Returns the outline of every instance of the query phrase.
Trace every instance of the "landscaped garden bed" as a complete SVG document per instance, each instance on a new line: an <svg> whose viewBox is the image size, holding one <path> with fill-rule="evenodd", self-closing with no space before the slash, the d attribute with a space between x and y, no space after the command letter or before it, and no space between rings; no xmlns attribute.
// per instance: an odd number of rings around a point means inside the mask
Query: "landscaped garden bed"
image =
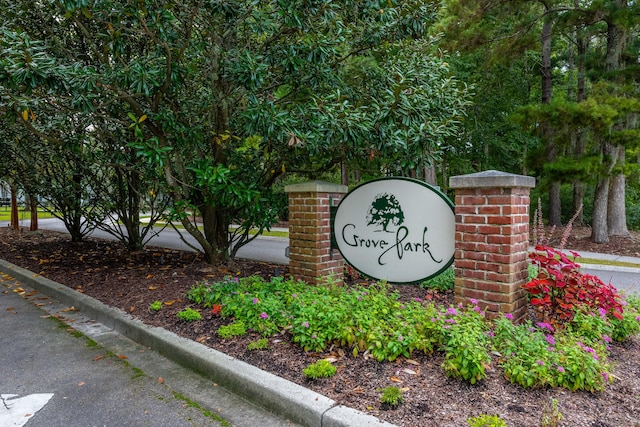
<svg viewBox="0 0 640 427"><path fill-rule="evenodd" d="M385 286L364 282L342 287L308 287L286 280L287 267L239 260L234 266L207 266L194 254L155 248L129 255L116 244L98 240L72 245L66 237L53 233L18 234L5 229L1 230L0 258L30 269L138 317L148 323L165 328L322 393L340 402L399 425L464 426L471 417L498 416L510 426L554 425L544 423L545 407L550 421L561 413L565 420L556 425L588 426L636 426L640 421L640 340L637 335L622 341L625 328L633 333L633 308L623 306L623 321L616 318L612 307L572 317L572 328L563 328L557 321L545 322L535 318L533 306L531 324L516 326L505 316L490 324L482 315L482 307L474 303L467 307L452 306L451 291L431 290L415 286ZM337 371L334 375L312 379L302 371L320 360L328 360ZM152 309L153 302L160 302L160 309ZM244 329L244 336L231 337ZM256 274L260 279L243 279Z"/></svg>

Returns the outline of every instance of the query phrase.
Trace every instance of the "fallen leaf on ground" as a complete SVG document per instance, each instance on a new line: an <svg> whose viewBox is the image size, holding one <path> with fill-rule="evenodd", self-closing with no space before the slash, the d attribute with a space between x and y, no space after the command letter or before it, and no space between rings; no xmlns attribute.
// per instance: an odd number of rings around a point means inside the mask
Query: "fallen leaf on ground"
<svg viewBox="0 0 640 427"><path fill-rule="evenodd" d="M97 355L99 356L95 356L92 360L94 361L98 361L104 358L104 356L102 355Z"/></svg>
<svg viewBox="0 0 640 427"><path fill-rule="evenodd" d="M127 356L125 355L119 355L118 353L117 357L122 360L127 359Z"/></svg>
<svg viewBox="0 0 640 427"><path fill-rule="evenodd" d="M392 376L390 379L392 382L403 383L403 382L404 381L399 378L395 376Z"/></svg>
<svg viewBox="0 0 640 427"><path fill-rule="evenodd" d="M157 382L157 383L162 384L163 384L165 380L161 377L158 377Z"/></svg>

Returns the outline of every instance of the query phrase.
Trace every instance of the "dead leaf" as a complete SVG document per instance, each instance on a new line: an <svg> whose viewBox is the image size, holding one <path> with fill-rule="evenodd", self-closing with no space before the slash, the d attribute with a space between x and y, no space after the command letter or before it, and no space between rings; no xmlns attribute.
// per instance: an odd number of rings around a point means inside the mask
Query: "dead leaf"
<svg viewBox="0 0 640 427"><path fill-rule="evenodd" d="M129 311L131 313L133 313L135 310L135 306L130 306Z"/></svg>
<svg viewBox="0 0 640 427"><path fill-rule="evenodd" d="M412 359L406 359L406 362L413 365L419 366L420 364L419 362Z"/></svg>
<svg viewBox="0 0 640 427"><path fill-rule="evenodd" d="M104 356L102 355L97 355L99 356L95 356L92 360L94 361L98 361L104 358Z"/></svg>
<svg viewBox="0 0 640 427"><path fill-rule="evenodd" d="M80 382L79 384L78 382L78 386L82 387L83 386L87 383L83 382Z"/></svg>
<svg viewBox="0 0 640 427"><path fill-rule="evenodd" d="M148 289L152 291L157 290L158 288L154 286L149 286Z"/></svg>
<svg viewBox="0 0 640 427"><path fill-rule="evenodd" d="M122 360L128 359L127 358L127 356L126 355L122 355L118 354L117 357Z"/></svg>
<svg viewBox="0 0 640 427"><path fill-rule="evenodd" d="M405 368L400 371L408 374L411 375L415 375L418 373L415 371L407 368Z"/></svg>
<svg viewBox="0 0 640 427"><path fill-rule="evenodd" d="M390 379L392 382L403 383L403 382L404 381L399 378L395 376L392 376Z"/></svg>
<svg viewBox="0 0 640 427"><path fill-rule="evenodd" d="M158 384L162 384L166 381L161 377L158 377L157 382Z"/></svg>
<svg viewBox="0 0 640 427"><path fill-rule="evenodd" d="M62 312L75 312L78 310L73 306L67 308L62 310Z"/></svg>
<svg viewBox="0 0 640 427"><path fill-rule="evenodd" d="M10 307L5 309L8 311L11 311L15 309L12 307Z"/></svg>
<svg viewBox="0 0 640 427"><path fill-rule="evenodd" d="M325 360L331 363L335 362L339 359L338 358L333 356L329 356L324 359Z"/></svg>
<svg viewBox="0 0 640 427"><path fill-rule="evenodd" d="M144 278L148 279L153 278L153 275L151 274L149 274Z"/></svg>
<svg viewBox="0 0 640 427"><path fill-rule="evenodd" d="M176 301L175 300L171 300L171 301L164 302L165 305L169 306L173 305Z"/></svg>

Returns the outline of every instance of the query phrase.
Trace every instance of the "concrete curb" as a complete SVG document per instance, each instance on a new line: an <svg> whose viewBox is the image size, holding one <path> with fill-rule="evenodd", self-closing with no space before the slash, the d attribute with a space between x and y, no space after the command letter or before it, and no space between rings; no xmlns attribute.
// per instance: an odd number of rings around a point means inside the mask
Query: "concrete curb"
<svg viewBox="0 0 640 427"><path fill-rule="evenodd" d="M182 366L208 378L235 394L258 406L301 425L311 427L339 427L394 426L364 413L341 405L329 398L203 345L181 337L164 329L149 326L118 309L110 307L90 297L51 280L0 259L0 271L10 275L24 284L77 309L87 316L140 344L149 347L170 360Z"/></svg>

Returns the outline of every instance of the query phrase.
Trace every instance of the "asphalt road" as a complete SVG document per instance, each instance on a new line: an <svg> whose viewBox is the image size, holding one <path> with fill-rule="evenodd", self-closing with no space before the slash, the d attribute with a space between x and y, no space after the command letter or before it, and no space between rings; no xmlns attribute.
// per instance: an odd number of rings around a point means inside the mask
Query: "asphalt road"
<svg viewBox="0 0 640 427"><path fill-rule="evenodd" d="M239 249L236 257L279 264L288 264L288 259L285 255L285 251L289 244L287 238L283 238L266 236L261 236ZM185 232L179 233L175 230L169 227L151 236L146 244L152 246L182 250L194 251L191 247L184 242L181 236L190 244L196 247L200 247L198 243L189 233ZM39 228L43 229L64 232L68 232L61 221L54 218L48 219L38 219ZM95 230L90 234L95 237L107 239L114 239L114 236L101 230ZM22 227L29 227L29 220L20 222Z"/></svg>
<svg viewBox="0 0 640 427"><path fill-rule="evenodd" d="M69 333L69 328L14 292L17 288L13 281L0 277L0 322L2 329L0 336L0 426L48 427L53 426L79 427L98 426L220 426L220 423L208 417L200 410L185 405L185 402L175 397L169 387L144 372L129 365L124 355L114 355L79 334ZM49 304L49 298L35 293L32 297L40 304Z"/></svg>
<svg viewBox="0 0 640 427"><path fill-rule="evenodd" d="M285 251L289 244L288 239L275 237L259 237L240 249L237 256L241 258L280 264L288 264L288 259L285 255ZM640 294L640 268L620 267L605 265L595 265L583 264L583 271L597 276L607 283L611 283L617 288L624 291ZM176 231L170 228L165 228L162 232L155 235L150 238L148 245L183 250L194 250L185 244ZM56 219L40 219L39 224L40 228L45 229L66 232L63 223ZM100 230L95 230L92 235L99 238L113 239L112 235ZM192 244L197 246L195 239L187 233L183 231L184 238ZM24 221L21 226L28 226L28 221ZM590 259L594 254L589 255Z"/></svg>
<svg viewBox="0 0 640 427"><path fill-rule="evenodd" d="M239 396L217 385L213 381L175 363L156 352L127 338L110 327L90 319L84 314L28 287L0 272L0 423L0 427L16 426L39 427L106 427L179 426L294 427L295 424L256 406Z"/></svg>

